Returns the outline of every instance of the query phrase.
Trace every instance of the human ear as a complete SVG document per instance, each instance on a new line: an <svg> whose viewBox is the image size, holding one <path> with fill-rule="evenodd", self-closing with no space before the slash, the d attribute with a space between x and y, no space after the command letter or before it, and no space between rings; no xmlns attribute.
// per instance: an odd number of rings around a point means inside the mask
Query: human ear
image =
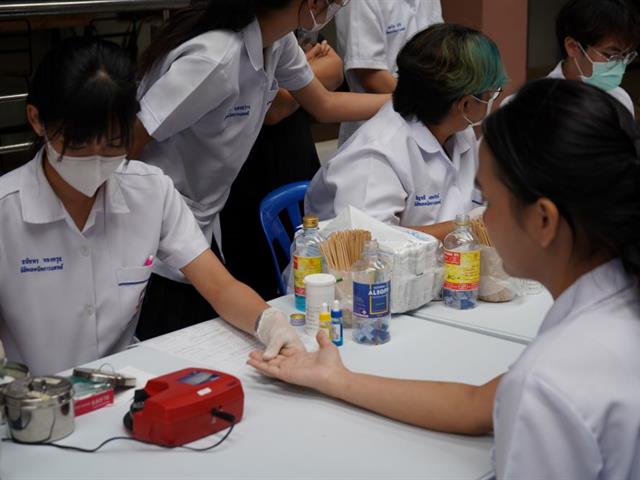
<svg viewBox="0 0 640 480"><path fill-rule="evenodd" d="M579 58L582 53L579 42L574 39L575 38L569 37L565 37L564 42L565 54L570 58Z"/></svg>
<svg viewBox="0 0 640 480"><path fill-rule="evenodd" d="M36 134L41 137L45 136L45 130L44 126L40 120L39 113L38 109L34 105L28 104L26 108L26 115L29 122Z"/></svg>
<svg viewBox="0 0 640 480"><path fill-rule="evenodd" d="M527 207L526 221L528 226L527 230L535 243L541 248L548 248L554 241L557 238L560 221L560 213L554 202L547 198L540 198L533 204Z"/></svg>

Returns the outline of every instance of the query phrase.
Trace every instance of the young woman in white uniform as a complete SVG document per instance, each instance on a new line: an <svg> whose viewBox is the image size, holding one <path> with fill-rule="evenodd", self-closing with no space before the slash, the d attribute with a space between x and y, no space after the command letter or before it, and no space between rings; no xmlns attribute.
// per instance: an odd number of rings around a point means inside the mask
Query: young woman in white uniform
<svg viewBox="0 0 640 480"><path fill-rule="evenodd" d="M319 335L320 351L313 354L283 351L277 358L265 363L256 351L249 363L268 375L311 388L390 417L430 429L461 434L477 435L495 432L494 466L497 479L539 480L544 479L616 480L640 478L640 228L640 129L624 106L601 90L579 82L545 79L524 87L511 103L497 111L485 122L478 179L488 204L484 220L509 274L535 279L543 283L556 299L537 336L507 373L482 386L389 379L354 373L343 367L338 350L323 334Z"/></svg>
<svg viewBox="0 0 640 480"><path fill-rule="evenodd" d="M417 33L434 24L443 22L441 0L359 0L351 2L335 16L338 40L338 52L344 59L345 76L352 92L385 93L393 93L397 84L397 70L396 59L403 46ZM341 146L361 126L363 122L345 122L341 125L339 142Z"/></svg>
<svg viewBox="0 0 640 480"><path fill-rule="evenodd" d="M428 226L453 220L457 214L468 212L481 203L481 197L474 184L478 161L476 136L471 126L479 123L488 113L506 81L506 77L497 46L489 38L474 30L454 24L436 24L413 37L400 53L397 60L399 74L398 85L391 102L361 128L315 176L306 197L305 206L307 213L317 215L323 220L335 217L345 208L354 206L383 222L407 227ZM451 230L451 225L440 225L421 229L440 238Z"/></svg>
<svg viewBox="0 0 640 480"><path fill-rule="evenodd" d="M551 78L581 80L604 90L621 102L635 117L635 105L628 93L621 86L626 68L637 56L636 50L640 42L640 15L636 6L629 0L572 0L563 7L556 20L556 34L559 47L563 54L563 59L547 77ZM511 96L504 101L511 101Z"/></svg>
<svg viewBox="0 0 640 480"><path fill-rule="evenodd" d="M389 97L382 95L363 95L329 92L314 75L293 33L299 26L311 31L321 28L347 0L211 0L202 8L202 1L172 19L143 56L140 70L143 77L139 90L141 108L136 129L136 142L131 155L164 170L172 179L194 213L207 238L219 244L218 215L227 200L232 183L246 160L262 126L266 114L280 87L287 89L299 105L320 121L362 120L372 117ZM153 277L140 322L154 324L179 302L189 306L181 311L173 310L165 319L168 330L206 319L210 313L201 314L193 308L198 300L193 289L175 284L184 280L177 270L159 264L156 272L172 282ZM182 290L184 295L172 297Z"/></svg>
<svg viewBox="0 0 640 480"><path fill-rule="evenodd" d="M233 278L214 255L193 216L169 178L157 168L125 159L138 107L134 74L126 52L114 44L99 40L76 38L68 40L46 55L33 80L28 98L27 115L42 145L32 161L0 178L0 336L10 359L26 363L34 374L51 374L116 352L132 344L141 304L155 258L181 270L203 296L231 324L253 334L255 330L274 356L282 345L302 346L283 313L271 308L254 292Z"/></svg>

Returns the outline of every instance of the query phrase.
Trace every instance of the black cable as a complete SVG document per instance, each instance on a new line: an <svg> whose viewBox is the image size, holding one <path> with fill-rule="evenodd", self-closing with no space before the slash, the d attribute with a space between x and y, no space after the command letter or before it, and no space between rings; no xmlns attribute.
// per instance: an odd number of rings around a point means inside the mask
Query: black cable
<svg viewBox="0 0 640 480"><path fill-rule="evenodd" d="M233 430L236 424L234 416L225 412L214 410L211 414L230 423L230 427L224 436L217 442L211 446L199 448L184 446L170 446L162 445L130 437L126 437L122 436L109 438L93 449L86 449L79 447L72 446L53 443L41 442L29 443L31 442L23 442L10 438L5 438L1 440L5 442L12 441L15 443L27 445L49 446L65 450L69 450L84 453L95 453L109 443L116 441L130 441L150 445L152 445L171 450L180 448L196 452L204 452L215 448L224 442L229 436Z"/></svg>

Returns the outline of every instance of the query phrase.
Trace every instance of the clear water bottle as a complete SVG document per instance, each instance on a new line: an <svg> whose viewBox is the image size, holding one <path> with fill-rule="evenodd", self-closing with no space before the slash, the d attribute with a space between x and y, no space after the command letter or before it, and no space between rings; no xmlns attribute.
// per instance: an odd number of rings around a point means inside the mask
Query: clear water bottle
<svg viewBox="0 0 640 480"><path fill-rule="evenodd" d="M445 269L442 295L445 305L449 307L462 310L471 309L477 307L480 278L480 247L470 228L470 221L468 215L458 215L455 222L457 227L446 236L443 243L444 249L444 265Z"/></svg>
<svg viewBox="0 0 640 480"><path fill-rule="evenodd" d="M303 220L303 230L302 234L297 236L296 241L295 252L293 258L294 287L295 293L295 305L298 310L305 311L306 306L304 278L309 275L313 274L322 273L322 256L319 246L322 241L320 237L318 228L319 220L317 216L305 216Z"/></svg>
<svg viewBox="0 0 640 480"><path fill-rule="evenodd" d="M378 257L378 242L369 240L365 245L362 259L357 261L352 267L353 279L353 338L356 343L375 345L387 343L390 339L390 280L391 274L389 266Z"/></svg>

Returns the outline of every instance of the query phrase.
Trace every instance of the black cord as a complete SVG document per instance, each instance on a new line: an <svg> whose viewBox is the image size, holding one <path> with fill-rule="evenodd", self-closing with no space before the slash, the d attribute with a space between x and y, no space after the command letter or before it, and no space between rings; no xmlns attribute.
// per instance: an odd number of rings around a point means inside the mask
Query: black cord
<svg viewBox="0 0 640 480"><path fill-rule="evenodd" d="M199 448L184 446L170 446L162 445L130 437L121 436L109 438L93 449L88 449L72 446L53 443L41 442L29 443L31 442L23 442L10 438L5 438L1 441L6 442L12 441L19 444L45 446L49 446L65 450L69 450L84 453L95 453L106 445L114 441L130 441L144 444L157 446L168 450L179 449L179 448L196 452L203 452L211 450L224 442L229 436L233 430L236 424L234 416L229 413L213 410L212 415L229 422L230 426L228 430L220 440L211 446Z"/></svg>

